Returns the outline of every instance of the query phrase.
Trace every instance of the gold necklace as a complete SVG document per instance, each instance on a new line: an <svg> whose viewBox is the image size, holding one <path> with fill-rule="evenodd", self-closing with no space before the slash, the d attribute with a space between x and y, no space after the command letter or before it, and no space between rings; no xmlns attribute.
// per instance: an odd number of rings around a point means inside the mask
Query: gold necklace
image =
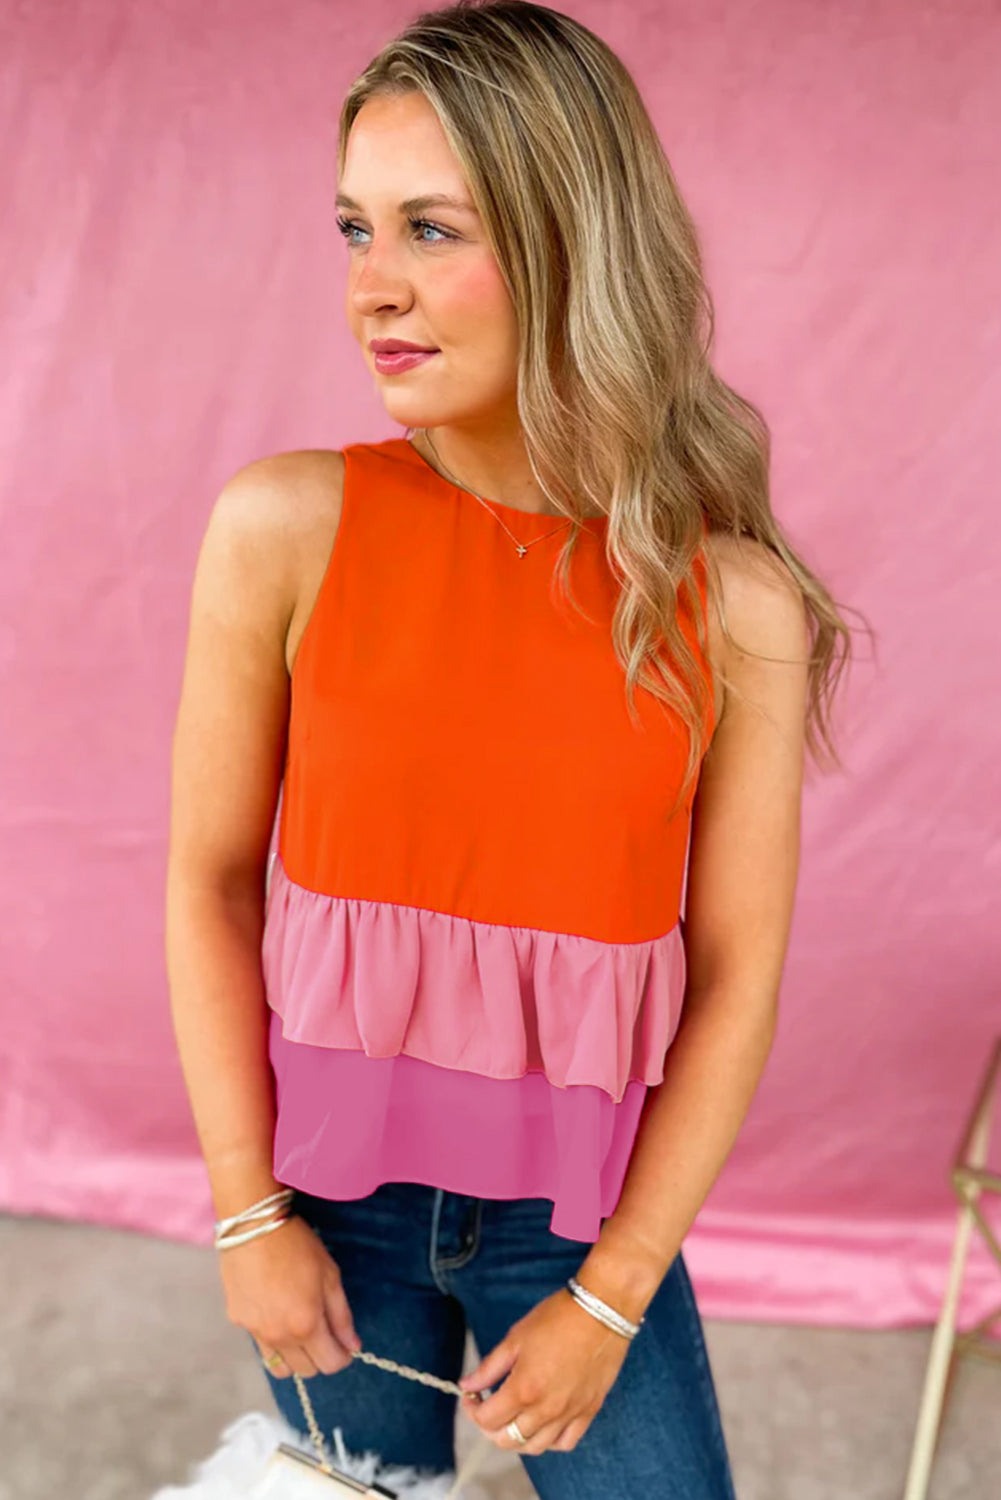
<svg viewBox="0 0 1001 1500"><path fill-rule="evenodd" d="M546 538L553 535L562 528L572 523L568 520L564 520L559 526L526 544L519 541L510 530L502 519L492 508L489 503L464 486L459 484L455 477L447 469L440 457L427 429L420 429L427 441L438 463L457 487L464 490L480 502L499 523L511 538L517 550L519 557L523 557L527 551L529 547Z"/></svg>

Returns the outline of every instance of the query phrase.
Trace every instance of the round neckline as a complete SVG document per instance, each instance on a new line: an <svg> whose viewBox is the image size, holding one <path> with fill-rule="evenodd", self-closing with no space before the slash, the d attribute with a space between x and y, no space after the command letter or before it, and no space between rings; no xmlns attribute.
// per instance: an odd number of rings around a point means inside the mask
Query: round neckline
<svg viewBox="0 0 1001 1500"><path fill-rule="evenodd" d="M432 466L416 448L408 437L390 440L401 446L409 459L454 494L474 504L482 513L486 507L520 523L525 522L557 526L563 521L567 530L570 525L568 518L544 513L527 511L493 500L481 500L471 492L453 483ZM587 530L591 522L601 525L608 521L606 516L584 518L582 529Z"/></svg>

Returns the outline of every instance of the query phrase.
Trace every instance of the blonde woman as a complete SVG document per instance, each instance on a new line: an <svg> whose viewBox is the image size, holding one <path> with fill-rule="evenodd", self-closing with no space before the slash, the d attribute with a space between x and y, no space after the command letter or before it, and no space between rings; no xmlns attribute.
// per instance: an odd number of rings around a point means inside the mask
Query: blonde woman
<svg viewBox="0 0 1001 1500"><path fill-rule="evenodd" d="M506 1L426 12L381 51L351 87L341 111L337 208L348 261L346 319L398 435L333 451L288 452L248 464L225 485L208 524L194 583L188 652L174 745L167 951L177 1040L216 1206L227 1315L254 1339L283 1415L306 1431L293 1373L303 1377L322 1430L340 1429L348 1449L441 1473L453 1468L455 1397L353 1358L364 1348L454 1382L471 1329L480 1358L460 1407L498 1447L518 1452L542 1500L733 1496L727 1453L682 1242L738 1134L771 1046L796 881L804 752L833 751L828 712L850 635L827 590L790 546L769 507L767 427L710 366L711 310L695 230L633 80L605 42L558 10ZM277 851L267 857L281 793Z"/></svg>

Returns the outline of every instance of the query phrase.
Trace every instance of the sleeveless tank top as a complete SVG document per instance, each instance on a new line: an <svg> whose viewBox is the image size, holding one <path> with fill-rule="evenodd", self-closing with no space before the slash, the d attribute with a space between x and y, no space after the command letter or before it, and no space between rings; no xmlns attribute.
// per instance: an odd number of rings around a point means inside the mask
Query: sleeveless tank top
<svg viewBox="0 0 1001 1500"><path fill-rule="evenodd" d="M281 1182L333 1200L358 1199L388 1180L416 1182L480 1197L550 1199L552 1233L592 1243L617 1204L647 1090L662 1080L664 1059L680 1019L685 979L681 901L693 792L672 816L687 754L687 731L680 718L645 688L635 690L640 726L629 718L624 674L612 647L611 623L619 588L605 557L605 517L585 521L571 562L570 585L587 618L554 591L554 563L568 531L558 519L479 499L442 478L404 437L346 446L342 510L333 549L294 663L286 758L275 850L269 863L262 954L277 1112L273 1170ZM708 674L691 615L679 603L679 623ZM694 579L704 609L705 561L698 552ZM528 550L521 555L497 516Z"/></svg>

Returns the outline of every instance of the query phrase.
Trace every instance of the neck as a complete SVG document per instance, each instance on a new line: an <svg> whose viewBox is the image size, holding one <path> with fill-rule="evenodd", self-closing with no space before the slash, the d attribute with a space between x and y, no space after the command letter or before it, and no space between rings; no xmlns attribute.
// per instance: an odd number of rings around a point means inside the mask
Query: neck
<svg viewBox="0 0 1001 1500"><path fill-rule="evenodd" d="M561 517L563 513L554 509L540 489L532 472L520 427L510 435L492 434L488 439L482 439L456 428L443 426L431 429L416 428L412 441L422 456L447 480L483 499L531 513Z"/></svg>

